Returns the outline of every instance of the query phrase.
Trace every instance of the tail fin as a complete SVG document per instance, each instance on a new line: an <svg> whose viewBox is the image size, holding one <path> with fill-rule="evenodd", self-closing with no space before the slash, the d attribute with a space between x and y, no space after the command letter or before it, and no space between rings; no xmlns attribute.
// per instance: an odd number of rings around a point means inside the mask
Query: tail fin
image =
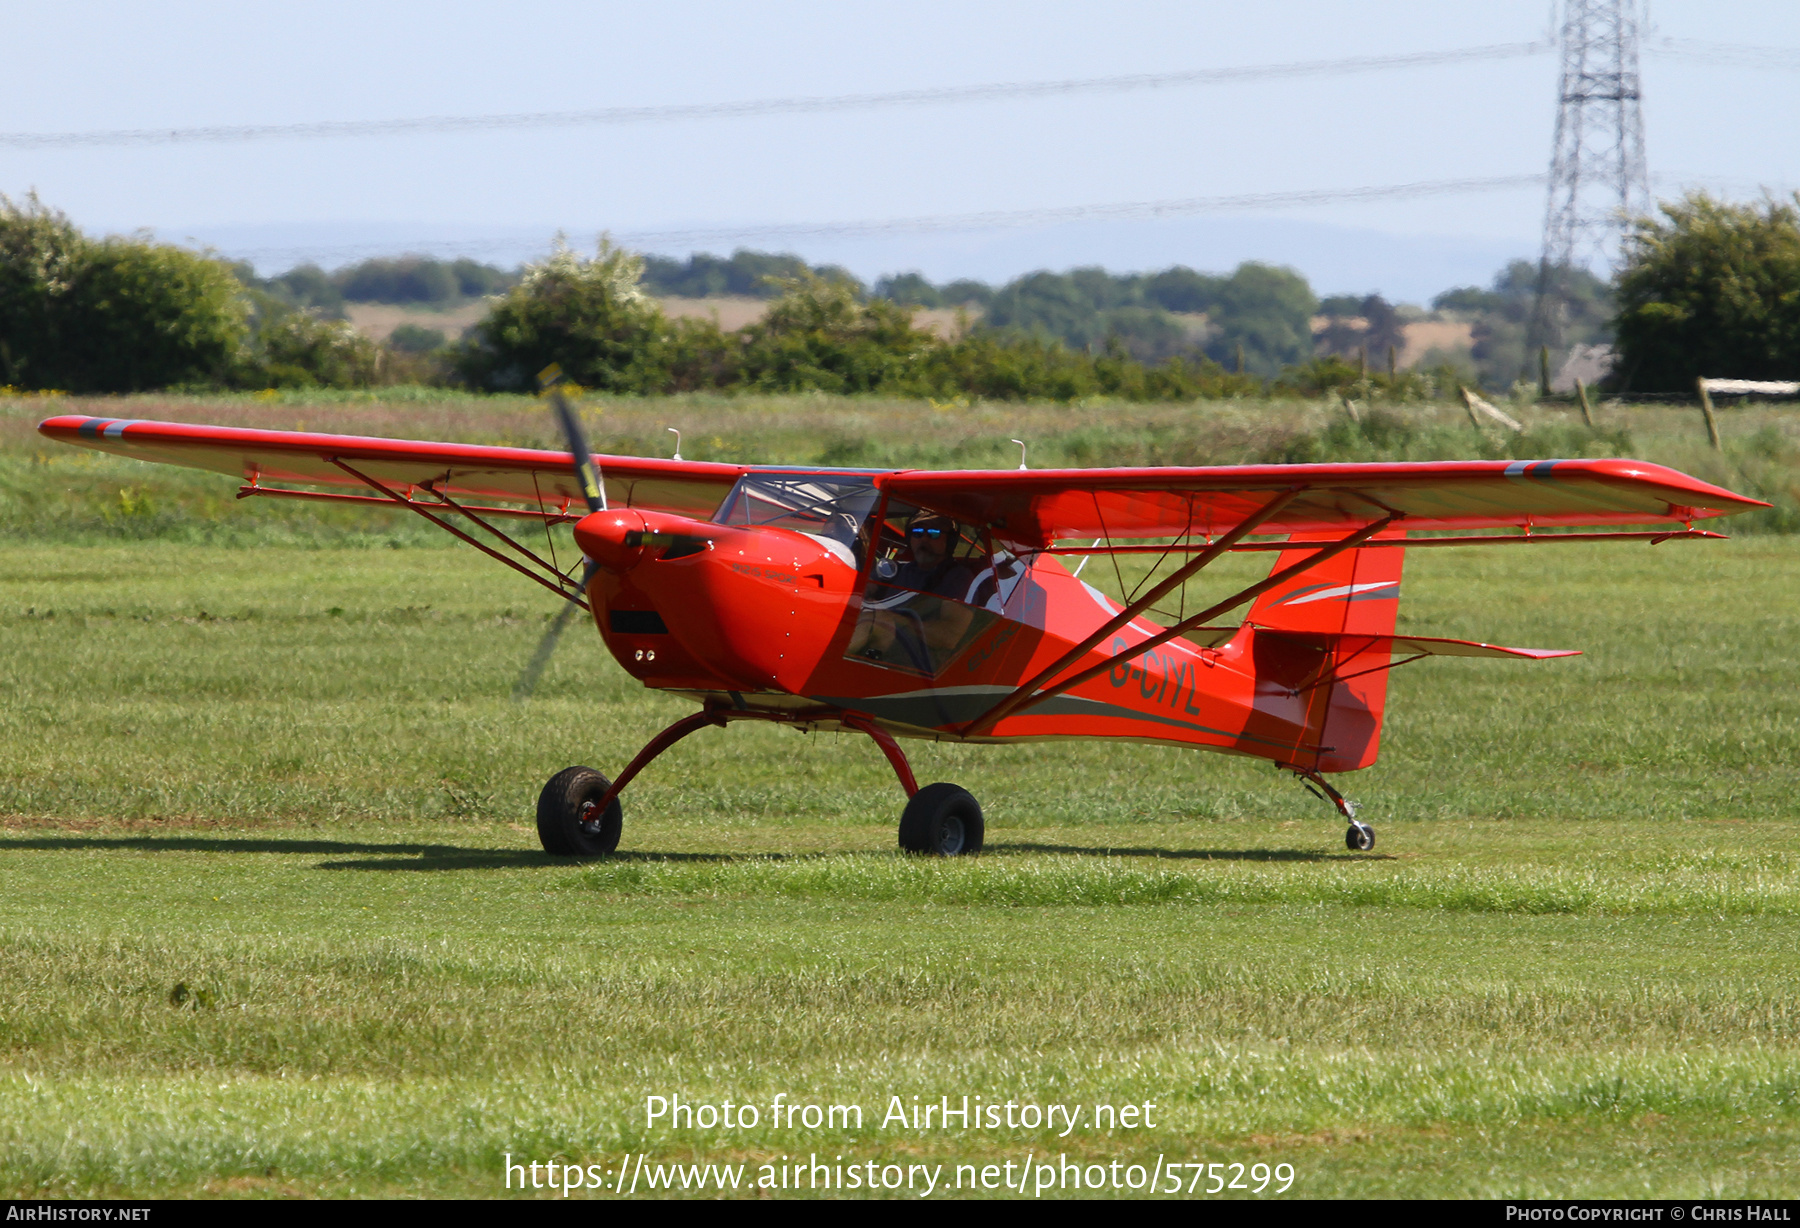
<svg viewBox="0 0 1800 1228"><path fill-rule="evenodd" d="M1364 548L1346 551L1300 573L1258 598L1248 617L1257 679L1256 711L1269 719L1268 734L1282 727L1293 741L1289 762L1323 772L1347 771L1369 766L1376 760L1386 697L1389 652L1386 640L1375 643L1364 637L1394 634L1405 548ZM1288 568L1308 557L1304 552L1284 551L1278 554L1274 569ZM1390 530L1382 537L1404 537L1404 530Z"/></svg>

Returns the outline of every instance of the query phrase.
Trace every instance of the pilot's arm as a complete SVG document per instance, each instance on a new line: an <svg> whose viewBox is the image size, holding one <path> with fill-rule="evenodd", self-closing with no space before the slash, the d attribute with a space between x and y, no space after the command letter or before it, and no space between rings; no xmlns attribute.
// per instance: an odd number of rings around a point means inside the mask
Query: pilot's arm
<svg viewBox="0 0 1800 1228"><path fill-rule="evenodd" d="M924 636L929 647L943 651L951 650L959 645L973 621L973 610L952 600L941 599L933 603L936 608L922 619Z"/></svg>

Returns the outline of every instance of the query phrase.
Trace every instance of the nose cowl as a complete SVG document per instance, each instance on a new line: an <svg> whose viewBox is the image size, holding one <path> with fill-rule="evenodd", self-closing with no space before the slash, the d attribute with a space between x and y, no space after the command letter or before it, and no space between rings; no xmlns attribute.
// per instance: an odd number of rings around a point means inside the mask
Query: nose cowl
<svg viewBox="0 0 1800 1228"><path fill-rule="evenodd" d="M587 556L609 571L624 572L635 566L643 558L646 524L643 516L629 508L591 513L578 521L572 529L576 542Z"/></svg>

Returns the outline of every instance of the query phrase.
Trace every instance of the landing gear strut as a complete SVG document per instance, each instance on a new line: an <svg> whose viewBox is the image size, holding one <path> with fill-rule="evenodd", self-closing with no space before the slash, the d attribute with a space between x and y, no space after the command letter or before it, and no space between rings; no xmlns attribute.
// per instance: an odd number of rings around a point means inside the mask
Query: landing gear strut
<svg viewBox="0 0 1800 1228"><path fill-rule="evenodd" d="M693 731L738 720L763 720L809 727L832 723L867 734L883 752L909 800L899 826L899 843L903 850L941 856L963 855L981 850L985 827L980 806L968 792L955 785L940 783L919 788L905 755L891 734L861 714L840 712L773 713L713 707L675 722L651 740L613 781L587 767L571 767L551 778L540 795L537 818L540 841L548 854L567 856L596 856L615 852L623 826L619 793L658 756Z"/></svg>
<svg viewBox="0 0 1800 1228"><path fill-rule="evenodd" d="M1345 838L1346 848L1352 851L1370 851L1375 845L1375 834L1373 828L1357 818L1358 804L1345 797L1315 771L1282 764L1296 776L1310 792L1333 805L1348 822Z"/></svg>

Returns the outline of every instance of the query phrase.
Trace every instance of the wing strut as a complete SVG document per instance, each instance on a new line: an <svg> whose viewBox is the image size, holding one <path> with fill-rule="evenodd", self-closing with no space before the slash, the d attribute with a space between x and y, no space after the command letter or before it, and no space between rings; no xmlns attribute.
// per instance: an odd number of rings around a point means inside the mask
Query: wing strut
<svg viewBox="0 0 1800 1228"><path fill-rule="evenodd" d="M1119 661L1133 659L1182 635L1209 620L1276 587L1295 576L1347 550L1354 549L1403 517L1397 511L1336 542L1322 544L1317 553L1294 565L1274 572L1267 578L1137 644L1112 655L1033 695L1030 690L1044 675L1017 690L962 732L967 737L990 730L1003 716L1043 702L1115 667ZM1089 647L1130 622L1130 618L1123 613L1108 621L1099 633L1083 642Z"/></svg>
<svg viewBox="0 0 1800 1228"><path fill-rule="evenodd" d="M1128 605L1089 636L1010 694L963 730L964 736L977 736L985 732L1028 701L1034 690L1080 659L1109 635L1129 623L1163 596L1179 587L1195 574L1225 553L1262 523L1277 515L1307 488L1296 487L1283 491L1213 542L1151 590Z"/></svg>
<svg viewBox="0 0 1800 1228"><path fill-rule="evenodd" d="M336 457L327 457L330 463L359 480L397 504L415 512L452 535L524 575L567 600L581 606L585 610L589 608L583 597L572 592L568 587L545 578L526 566L492 548L439 517L418 503L404 497L377 480L359 471ZM442 494L434 490L433 494L443 500Z"/></svg>

